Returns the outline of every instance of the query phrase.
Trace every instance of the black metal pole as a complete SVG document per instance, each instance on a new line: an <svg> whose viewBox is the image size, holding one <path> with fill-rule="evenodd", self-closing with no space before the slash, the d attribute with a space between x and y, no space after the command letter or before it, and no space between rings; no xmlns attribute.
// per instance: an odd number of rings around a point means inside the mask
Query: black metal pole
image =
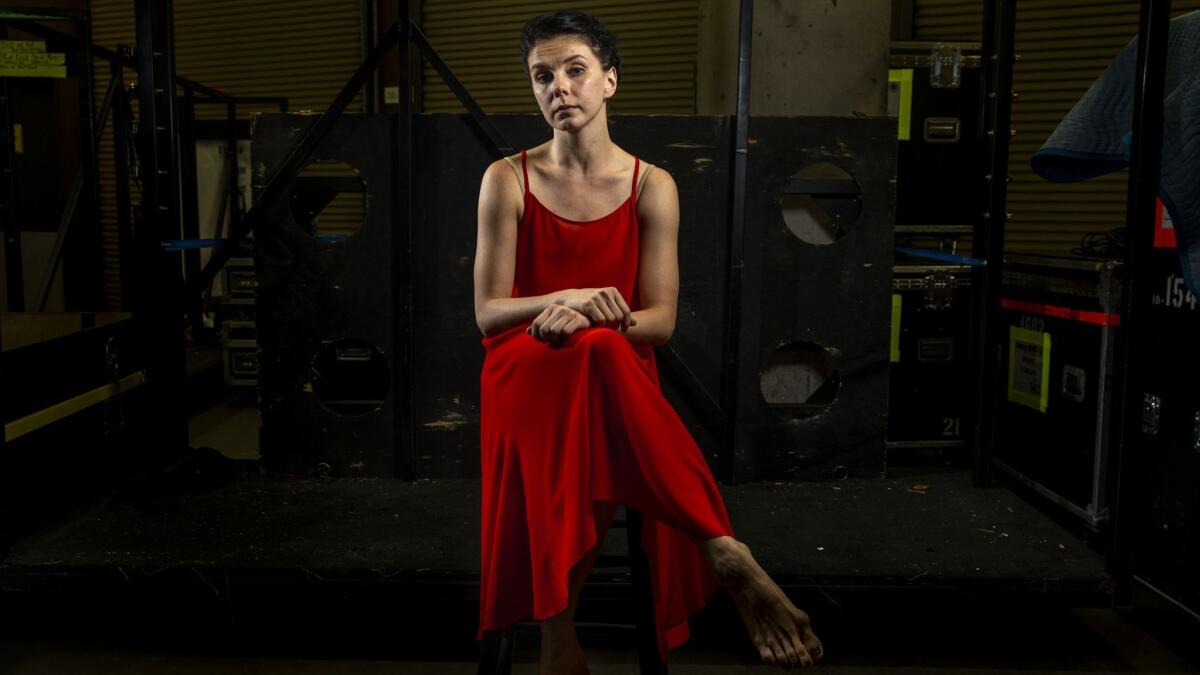
<svg viewBox="0 0 1200 675"><path fill-rule="evenodd" d="M95 124L96 132L96 146L94 150L98 160L99 146L101 137L110 117L117 90L116 86L117 82L114 78L110 77L101 105L98 112Z"/></svg>
<svg viewBox="0 0 1200 675"><path fill-rule="evenodd" d="M241 217L237 128L237 103L231 102L227 104L226 117L227 129L226 162L228 169L227 179L228 203L228 220L231 232L240 223ZM217 237L223 236L224 232L216 232Z"/></svg>
<svg viewBox="0 0 1200 675"><path fill-rule="evenodd" d="M50 261L47 267L35 301L35 311L40 312L45 311L53 282L60 264L66 240L70 231L70 225L73 220L82 191L83 192L85 180L83 166L76 173L74 181L61 215L54 244L50 256Z"/></svg>
<svg viewBox="0 0 1200 675"><path fill-rule="evenodd" d="M115 181L115 205L118 240L118 256L120 263L121 309L131 310L135 305L134 292L136 281L140 276L137 272L137 258L133 245L133 237L130 207L128 151L130 115L129 94L125 85L123 60L114 59L109 62L115 89L112 132ZM120 45L119 50L126 49Z"/></svg>
<svg viewBox="0 0 1200 675"><path fill-rule="evenodd" d="M740 11L737 108L733 143L734 147L728 262L721 390L722 408L724 412L722 447L718 469L719 479L730 486L735 482L736 423L738 415L739 357L739 337L741 326L742 292L742 279L744 267L745 211L751 59L753 20L753 0L741 0Z"/></svg>
<svg viewBox="0 0 1200 675"><path fill-rule="evenodd" d="M182 219L183 239L200 239L197 185L195 117L195 96L192 87L185 85L183 89L182 105L179 110L179 151L180 203ZM194 340L199 338L203 327L201 296L194 296L187 309L188 318ZM184 250L184 269L185 279L190 280L199 275L201 267L201 251L197 249Z"/></svg>
<svg viewBox="0 0 1200 675"><path fill-rule="evenodd" d="M414 143L412 105L413 25L409 0L397 0L397 15L400 37L397 50L398 82L400 95L395 118L394 205L394 223L392 239L393 340L391 364L394 397L393 434L396 449L395 460L398 477L410 481L417 477L413 399L413 369L412 361L414 350L412 268L412 187Z"/></svg>
<svg viewBox="0 0 1200 675"><path fill-rule="evenodd" d="M178 137L176 125L172 1L168 0L136 0L136 13L139 108L140 118L138 136L143 201L134 232L135 255L139 259L134 312L146 356L147 384L151 389L149 419L153 426L148 439L158 456L171 457L170 451L188 447L188 428L183 404L186 384L183 308L176 300L182 281L178 256L162 251L161 242L180 238Z"/></svg>
<svg viewBox="0 0 1200 675"><path fill-rule="evenodd" d="M976 484L982 486L990 483L991 459L995 436L995 418L1000 383L1000 345L997 318L1003 269L1005 230L1007 218L1007 174L1009 151L1015 28L1015 0L989 0L985 3L984 64L985 107L984 134L987 163L984 169L985 208L976 225L974 240L976 248L975 257L984 259L987 264L975 269L973 312L977 393L973 434L973 477Z"/></svg>
<svg viewBox="0 0 1200 675"><path fill-rule="evenodd" d="M1118 339L1114 384L1123 401L1114 418L1114 435L1122 441L1114 447L1116 457L1111 459L1116 470L1114 501L1111 505L1113 539L1107 566L1115 582L1114 606L1128 607L1132 606L1133 555L1136 538L1136 503L1141 468L1135 461L1142 438L1140 421L1144 394L1142 379L1137 367L1137 356L1146 331L1139 321L1150 309L1150 270L1147 265L1152 256L1156 205L1161 174L1163 106L1171 1L1167 0L1143 0L1139 20L1126 221L1129 233L1124 262L1122 326Z"/></svg>

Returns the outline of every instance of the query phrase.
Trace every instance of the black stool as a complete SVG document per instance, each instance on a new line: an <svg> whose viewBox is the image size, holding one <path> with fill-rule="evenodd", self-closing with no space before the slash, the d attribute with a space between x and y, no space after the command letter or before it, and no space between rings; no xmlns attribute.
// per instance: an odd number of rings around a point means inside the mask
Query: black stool
<svg viewBox="0 0 1200 675"><path fill-rule="evenodd" d="M649 574L648 559L640 543L643 523L642 513L624 506L625 520L614 518L609 528L626 528L629 556L601 555L597 557L596 566L605 566L609 563L627 564L630 570L633 593L636 605L636 623L628 627L636 632L641 675L667 675L667 666L659 662L652 593ZM517 628L516 623L502 630L485 631L481 646L478 675L510 675Z"/></svg>

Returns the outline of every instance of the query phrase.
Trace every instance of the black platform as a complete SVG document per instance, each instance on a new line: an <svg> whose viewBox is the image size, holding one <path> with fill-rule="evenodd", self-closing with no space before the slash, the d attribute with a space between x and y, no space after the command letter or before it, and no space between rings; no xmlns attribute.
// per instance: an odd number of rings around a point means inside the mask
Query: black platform
<svg viewBox="0 0 1200 675"><path fill-rule="evenodd" d="M205 493L167 497L139 504L109 497L14 545L0 569L7 586L30 574L58 573L77 569L191 567L233 569L299 568L421 578L474 580L478 576L480 487L478 481L454 480L331 479L260 476L246 463L237 482ZM738 538L748 544L761 565L782 584L808 585L814 580L911 586L949 583L985 586L1000 582L1085 588L1104 579L1103 558L1005 487L976 488L965 470L909 471L900 477L819 482L763 482L721 488Z"/></svg>

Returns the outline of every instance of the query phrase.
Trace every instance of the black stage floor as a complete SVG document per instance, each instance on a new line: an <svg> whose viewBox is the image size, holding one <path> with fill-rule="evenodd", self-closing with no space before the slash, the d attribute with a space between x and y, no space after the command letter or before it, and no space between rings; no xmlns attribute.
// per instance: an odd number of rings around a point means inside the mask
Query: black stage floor
<svg viewBox="0 0 1200 675"><path fill-rule="evenodd" d="M478 599L479 481L288 478L259 476L254 462L240 462L239 476L229 484L203 492L134 502L115 496L103 499L14 544L0 567L0 587L6 600L29 598L25 608L74 615L76 605L46 604L45 598L91 598L90 602L138 605L138 615L174 623L179 612L208 616L205 625L222 624L221 635L284 621L355 623L359 632L384 631L399 614L420 614L457 624L456 635L473 642ZM800 605L821 612L842 610L865 597L900 594L903 603L938 598L987 597L1012 602L1043 601L1077 607L1108 606L1104 556L1006 487L976 488L967 471L907 469L882 479L747 484L722 488L737 537L748 544L760 563ZM590 596L628 593L624 570L599 566L589 580L577 619L586 620ZM613 529L601 553L623 553L624 532ZM361 617L383 609L385 618L363 629ZM719 599L721 613L733 605Z"/></svg>
<svg viewBox="0 0 1200 675"><path fill-rule="evenodd" d="M15 544L0 568L5 583L12 583L25 572L84 568L290 568L437 579L478 577L479 482L454 480L327 479L259 476L248 461L233 483L201 493L132 502L109 497ZM1103 557L1006 487L976 488L965 470L907 470L904 476L824 482L765 482L721 488L738 538L747 543L762 566L783 584L828 581L911 586L947 584L1011 584L1084 588L1104 580Z"/></svg>

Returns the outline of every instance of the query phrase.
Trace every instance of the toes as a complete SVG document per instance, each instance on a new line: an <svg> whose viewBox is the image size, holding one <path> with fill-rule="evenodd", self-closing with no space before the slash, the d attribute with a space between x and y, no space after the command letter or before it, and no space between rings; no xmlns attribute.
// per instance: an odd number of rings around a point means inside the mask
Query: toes
<svg viewBox="0 0 1200 675"><path fill-rule="evenodd" d="M802 664L801 652L797 648L798 642L794 643L791 639L784 637L779 642L785 654L789 668Z"/></svg>
<svg viewBox="0 0 1200 675"><path fill-rule="evenodd" d="M775 655L777 665L787 668L791 668L799 663L799 659L792 650L788 641L778 634L772 634L768 643Z"/></svg>
<svg viewBox="0 0 1200 675"><path fill-rule="evenodd" d="M805 641L804 645L811 656L814 662L820 662L824 656L822 643L814 637L811 641Z"/></svg>
<svg viewBox="0 0 1200 675"><path fill-rule="evenodd" d="M771 649L765 645L761 645L758 647L760 656L764 662L769 665L775 665L776 663L774 655Z"/></svg>
<svg viewBox="0 0 1200 675"><path fill-rule="evenodd" d="M763 635L759 640L758 645L759 650L764 662L769 665L774 665L786 667L789 665L789 660L781 645L774 635L765 631Z"/></svg>
<svg viewBox="0 0 1200 675"><path fill-rule="evenodd" d="M808 647L801 639L799 635L793 632L789 637L796 653L798 657L798 661L801 666L806 667L813 665L817 658Z"/></svg>

